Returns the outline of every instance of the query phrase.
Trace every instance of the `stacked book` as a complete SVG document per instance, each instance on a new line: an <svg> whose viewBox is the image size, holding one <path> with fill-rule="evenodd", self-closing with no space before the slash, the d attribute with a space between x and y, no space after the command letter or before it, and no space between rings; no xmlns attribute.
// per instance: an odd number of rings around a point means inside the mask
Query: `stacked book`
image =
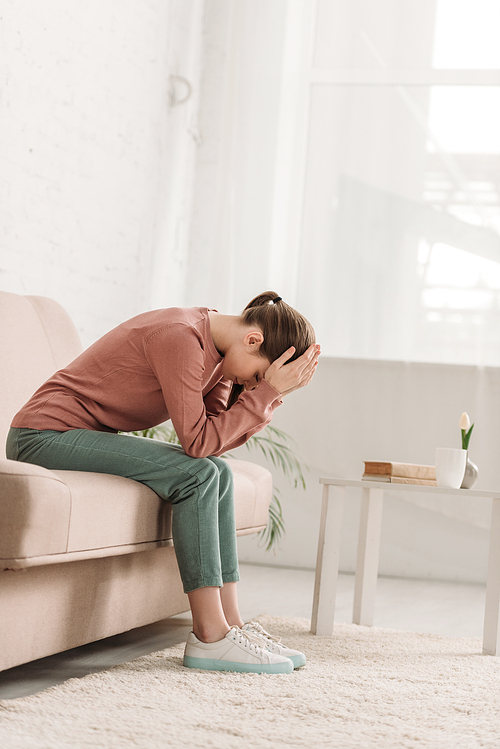
<svg viewBox="0 0 500 749"><path fill-rule="evenodd" d="M435 470L435 466L417 464L393 462L369 461L364 461L364 469L363 480L395 483L404 484L416 484L433 486L437 486Z"/></svg>

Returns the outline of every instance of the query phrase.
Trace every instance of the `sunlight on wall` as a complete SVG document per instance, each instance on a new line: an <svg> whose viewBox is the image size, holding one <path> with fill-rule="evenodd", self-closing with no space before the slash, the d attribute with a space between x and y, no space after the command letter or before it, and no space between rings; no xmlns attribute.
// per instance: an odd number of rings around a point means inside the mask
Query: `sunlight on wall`
<svg viewBox="0 0 500 749"><path fill-rule="evenodd" d="M498 30L500 26L500 4L495 0L438 0L436 11L433 63L434 68L477 69L500 68L500 46L498 42Z"/></svg>
<svg viewBox="0 0 500 749"><path fill-rule="evenodd" d="M455 86L432 87L430 98L428 119L430 128L443 148L449 153L460 154L500 154L500 131L498 120L498 112L500 112L500 88L488 86L475 87ZM472 117L463 116L466 112L474 113ZM428 143L431 151L432 144Z"/></svg>
<svg viewBox="0 0 500 749"><path fill-rule="evenodd" d="M429 322L442 322L447 318L455 324L480 326L484 324L484 317L489 311L493 316L500 308L500 264L450 246L442 243L437 243L431 247L424 240L419 247L418 270L424 286L421 297L422 305L427 311L425 316Z"/></svg>

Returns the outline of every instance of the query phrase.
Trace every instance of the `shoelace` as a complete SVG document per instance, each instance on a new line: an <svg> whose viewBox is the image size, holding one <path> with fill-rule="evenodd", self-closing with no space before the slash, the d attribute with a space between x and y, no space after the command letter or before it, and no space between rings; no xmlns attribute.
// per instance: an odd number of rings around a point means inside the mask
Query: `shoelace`
<svg viewBox="0 0 500 749"><path fill-rule="evenodd" d="M257 621L251 621L247 623L249 629L243 630L245 634L250 632L256 635L271 641L274 643L279 644L281 643L281 638L272 635L265 630Z"/></svg>
<svg viewBox="0 0 500 749"><path fill-rule="evenodd" d="M234 633L232 639L241 644L247 646L250 650L255 652L259 655L261 655L263 650L262 643L262 639L257 634L250 631L244 631L238 627L234 626L232 629Z"/></svg>

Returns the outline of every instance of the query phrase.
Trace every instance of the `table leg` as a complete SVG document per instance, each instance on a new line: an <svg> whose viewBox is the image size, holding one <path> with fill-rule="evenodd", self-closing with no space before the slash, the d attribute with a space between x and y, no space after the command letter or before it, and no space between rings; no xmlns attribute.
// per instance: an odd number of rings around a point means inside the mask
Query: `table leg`
<svg viewBox="0 0 500 749"><path fill-rule="evenodd" d="M374 619L375 601L378 571L383 498L383 489L362 488L362 497L358 547L355 577L354 604L353 609L353 623L372 627Z"/></svg>
<svg viewBox="0 0 500 749"><path fill-rule="evenodd" d="M311 633L318 635L331 635L333 631L333 626L338 575L342 521L345 487L339 486L331 486L324 484L323 493L316 570L311 627Z"/></svg>
<svg viewBox="0 0 500 749"><path fill-rule="evenodd" d="M499 656L500 652L500 557L500 498L494 498L492 507L487 578L483 642L483 654Z"/></svg>

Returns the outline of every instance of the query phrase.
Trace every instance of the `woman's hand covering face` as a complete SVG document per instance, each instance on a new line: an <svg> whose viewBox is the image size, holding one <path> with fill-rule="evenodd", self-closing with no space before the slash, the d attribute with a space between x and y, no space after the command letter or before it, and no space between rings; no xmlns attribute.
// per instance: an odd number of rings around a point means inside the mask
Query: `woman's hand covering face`
<svg viewBox="0 0 500 749"><path fill-rule="evenodd" d="M293 355L295 351L294 347L290 348L281 355L278 359L274 361L266 371L264 376L268 383L284 396L308 384L311 380L318 364L319 356L321 352L319 344L312 344L303 355L299 357L294 361L287 364L287 362Z"/></svg>

